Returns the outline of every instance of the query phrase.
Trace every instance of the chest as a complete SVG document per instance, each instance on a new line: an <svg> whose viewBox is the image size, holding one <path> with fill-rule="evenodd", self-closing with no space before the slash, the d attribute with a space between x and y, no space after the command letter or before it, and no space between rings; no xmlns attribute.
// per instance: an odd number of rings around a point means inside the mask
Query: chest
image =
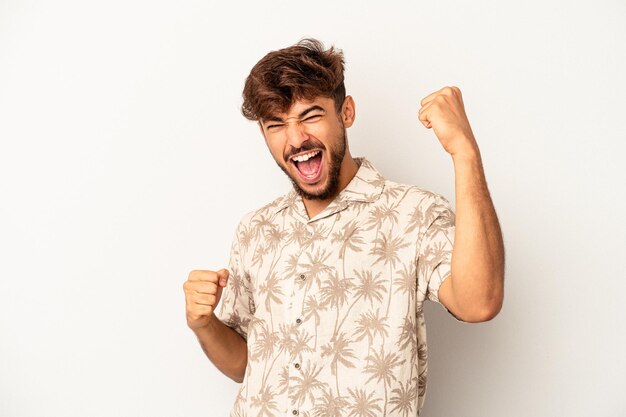
<svg viewBox="0 0 626 417"><path fill-rule="evenodd" d="M416 256L418 240L417 231L409 228L399 213L374 212L358 216L350 216L343 213L310 223L287 218L270 222L259 228L256 236L243 253L247 270L252 282L256 317L276 330L279 322L298 323L305 321L314 325L317 333L337 334L358 327L359 323L377 321L388 328L402 326L405 316L416 310Z"/></svg>

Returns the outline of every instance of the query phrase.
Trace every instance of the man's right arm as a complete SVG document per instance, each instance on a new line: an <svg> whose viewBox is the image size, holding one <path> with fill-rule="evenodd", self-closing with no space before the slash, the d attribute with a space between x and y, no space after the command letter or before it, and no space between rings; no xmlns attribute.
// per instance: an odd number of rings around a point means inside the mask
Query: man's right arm
<svg viewBox="0 0 626 417"><path fill-rule="evenodd" d="M186 302L186 310L187 324L195 333L207 357L220 371L230 378L239 383L243 382L247 361L247 343L241 335L221 321L215 316L214 311L220 300L223 288L227 285L229 274L228 269L222 269L218 271L200 270L192 271L183 286Z"/></svg>
<svg viewBox="0 0 626 417"><path fill-rule="evenodd" d="M220 321L215 315L212 314L208 326L193 330L202 348L209 360L223 373L230 378L239 383L243 382L245 372L247 364L247 343L237 332Z"/></svg>

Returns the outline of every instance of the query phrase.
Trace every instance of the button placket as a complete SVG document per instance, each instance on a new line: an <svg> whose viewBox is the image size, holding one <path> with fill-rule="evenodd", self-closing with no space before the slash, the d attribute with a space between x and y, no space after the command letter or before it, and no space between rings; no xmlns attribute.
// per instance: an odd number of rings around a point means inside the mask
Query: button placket
<svg viewBox="0 0 626 417"><path fill-rule="evenodd" d="M299 252L297 264L299 267L295 271L294 275L291 281L292 285L292 294L291 298L292 302L288 317L295 327L291 336L294 343L297 341L297 333L304 330L303 326L305 322L301 308L304 304L304 300L306 292L304 283L310 278L307 273L306 269L302 269L301 262L305 262L306 256L309 246L306 241L296 250ZM290 392L296 388L291 381L291 375L302 373L302 359L301 355L295 355L290 358L291 362L288 370L289 378L288 388ZM299 415L298 403L290 403L291 414L295 416ZM307 241L312 236L312 232L307 229ZM292 395L287 396L292 398Z"/></svg>

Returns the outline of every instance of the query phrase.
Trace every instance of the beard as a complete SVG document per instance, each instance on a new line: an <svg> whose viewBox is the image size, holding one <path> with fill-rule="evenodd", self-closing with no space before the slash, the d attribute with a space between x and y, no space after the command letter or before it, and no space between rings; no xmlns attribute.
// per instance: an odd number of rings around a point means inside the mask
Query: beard
<svg viewBox="0 0 626 417"><path fill-rule="evenodd" d="M333 195L338 191L339 181L339 176L342 162L344 158L346 149L346 130L343 126L340 134L335 142L339 146L336 148L326 148L319 142L307 141L298 149L294 150L293 154L317 148L322 148L329 154L330 158L328 169L328 175L326 184L324 188L316 193L310 193L301 188L296 180L285 167L276 161L277 164L290 180L295 190L303 199L314 200L323 200L327 199ZM289 157L286 157L285 160L289 161Z"/></svg>

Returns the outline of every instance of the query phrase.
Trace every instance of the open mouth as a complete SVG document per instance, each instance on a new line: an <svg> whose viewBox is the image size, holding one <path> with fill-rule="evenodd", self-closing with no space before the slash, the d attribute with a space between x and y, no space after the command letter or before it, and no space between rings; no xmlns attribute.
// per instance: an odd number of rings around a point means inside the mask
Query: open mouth
<svg viewBox="0 0 626 417"><path fill-rule="evenodd" d="M321 150L314 150L316 151L311 151L291 157L290 160L294 165L302 180L307 183L312 184L320 180L322 171L323 159Z"/></svg>

